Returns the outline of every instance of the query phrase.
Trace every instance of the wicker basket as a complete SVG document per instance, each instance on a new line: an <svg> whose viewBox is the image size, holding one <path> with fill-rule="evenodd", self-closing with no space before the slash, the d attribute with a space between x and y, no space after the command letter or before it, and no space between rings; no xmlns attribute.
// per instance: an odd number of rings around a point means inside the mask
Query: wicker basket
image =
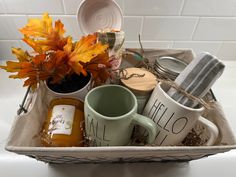
<svg viewBox="0 0 236 177"><path fill-rule="evenodd" d="M214 146L185 146L181 145L177 146L130 146L108 147L42 147L39 140L39 133L43 124L46 115L49 99L47 91L43 85L42 85L34 92L30 92L26 105L28 106L28 112L24 114L16 116L15 120L12 127L6 147L6 150L31 157L35 158L38 160L51 163L91 163L114 162L139 162L162 161L187 161L204 157L228 151L232 149L236 149L236 140L225 117L221 106L217 101L213 101L211 109L206 110L204 116L211 121L218 127L220 134L216 143ZM151 63L155 57L162 55L167 55L177 57L186 61L192 60L193 55L191 50L175 50L152 50L146 51L145 55L150 59ZM123 65L128 66L133 66L135 63L127 58L123 59ZM208 138L208 132L203 130L201 138L206 139ZM194 129L196 131L202 130L202 125L196 125Z"/></svg>

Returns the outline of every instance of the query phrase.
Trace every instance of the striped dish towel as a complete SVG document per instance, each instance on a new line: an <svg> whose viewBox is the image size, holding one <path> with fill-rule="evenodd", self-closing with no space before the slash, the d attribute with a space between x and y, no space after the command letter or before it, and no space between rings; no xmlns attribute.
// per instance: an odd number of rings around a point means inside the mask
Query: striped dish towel
<svg viewBox="0 0 236 177"><path fill-rule="evenodd" d="M200 54L182 71L176 79L175 82L178 86L183 89L188 93L196 97L200 98L204 97L216 80L220 77L223 72L225 65L214 56L208 53L205 52ZM172 87L167 93L169 96L178 102L186 106L191 107L195 107L198 103L189 99L185 96Z"/></svg>

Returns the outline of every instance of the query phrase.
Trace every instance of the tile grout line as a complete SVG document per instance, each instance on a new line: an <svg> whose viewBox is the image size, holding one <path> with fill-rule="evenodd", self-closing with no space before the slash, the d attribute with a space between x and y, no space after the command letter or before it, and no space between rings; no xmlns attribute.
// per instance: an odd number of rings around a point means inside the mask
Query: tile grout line
<svg viewBox="0 0 236 177"><path fill-rule="evenodd" d="M144 18L146 17L142 16L141 25L139 33L140 33L141 41L142 39L143 32Z"/></svg>
<svg viewBox="0 0 236 177"><path fill-rule="evenodd" d="M183 16L183 10L187 0L183 0L181 6L179 13L179 16Z"/></svg>
<svg viewBox="0 0 236 177"><path fill-rule="evenodd" d="M11 42L20 41L22 39L0 39L1 42L9 42L7 41Z"/></svg>
<svg viewBox="0 0 236 177"><path fill-rule="evenodd" d="M174 42L176 41L171 41L171 46L170 44L169 48L173 48L174 46Z"/></svg>
<svg viewBox="0 0 236 177"><path fill-rule="evenodd" d="M61 2L63 7L64 15L67 15L65 4L65 1L63 0Z"/></svg>
<svg viewBox="0 0 236 177"><path fill-rule="evenodd" d="M198 26L200 22L200 17L198 17L197 21L193 29L193 31L190 38L191 40L192 41L193 41L194 35Z"/></svg>
<svg viewBox="0 0 236 177"><path fill-rule="evenodd" d="M169 47L171 49L173 49L175 41L171 41L171 43Z"/></svg>
<svg viewBox="0 0 236 177"><path fill-rule="evenodd" d="M187 18L198 18L215 19L236 19L236 16L209 16L185 15L182 16L178 15L169 15L165 14L167 15L124 15L124 17L141 17L158 18ZM41 13L0 13L0 16L37 16L41 17L43 13L43 12ZM71 14L49 13L50 16L63 16L61 17L70 16L76 16L76 14Z"/></svg>

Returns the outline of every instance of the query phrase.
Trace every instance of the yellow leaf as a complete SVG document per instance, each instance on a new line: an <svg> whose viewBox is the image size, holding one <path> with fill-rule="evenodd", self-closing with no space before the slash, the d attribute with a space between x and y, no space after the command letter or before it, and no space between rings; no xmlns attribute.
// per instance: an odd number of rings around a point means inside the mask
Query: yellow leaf
<svg viewBox="0 0 236 177"><path fill-rule="evenodd" d="M64 33L65 33L64 26L59 19L55 23L55 27L52 26L52 19L53 18L49 17L48 13L45 13L42 19L29 19L28 24L19 31L24 35L23 41L27 43L30 46L38 53L43 54L41 53L45 53L50 50L63 50L63 48L66 44L67 42L67 38L63 37Z"/></svg>
<svg viewBox="0 0 236 177"><path fill-rule="evenodd" d="M38 45L36 41L35 40L30 38L25 35L23 39L22 40L26 43L31 47L32 47L33 50L38 53L44 53L42 52L47 50L48 49L44 46Z"/></svg>
<svg viewBox="0 0 236 177"><path fill-rule="evenodd" d="M73 38L69 37L68 36L67 43L63 48L64 51L68 54L70 54L72 50L73 45L72 40L72 39Z"/></svg>
<svg viewBox="0 0 236 177"><path fill-rule="evenodd" d="M16 72L20 71L22 67L21 68L21 63L19 62L11 61L7 61L6 64L6 66L0 66L0 68L4 69L8 72Z"/></svg>
<svg viewBox="0 0 236 177"><path fill-rule="evenodd" d="M52 31L52 18L49 17L48 13L44 13L42 19L36 19L38 18L32 19L32 18L28 20L28 24L26 26L19 30L22 34L29 36L38 37L44 37L46 38Z"/></svg>
<svg viewBox="0 0 236 177"><path fill-rule="evenodd" d="M87 75L87 71L85 67L83 66L90 62L93 58L97 57L98 55L106 53L108 46L109 45L104 45L98 42L97 41L97 37L94 33L93 35L89 35L80 39L80 41L76 42L75 46L73 50L68 56L69 59L68 64L72 67L74 72L78 74L82 73L83 75ZM63 49L67 51L67 52L71 50L71 41L69 40L66 47Z"/></svg>
<svg viewBox="0 0 236 177"><path fill-rule="evenodd" d="M59 36L63 37L64 33L65 33L64 24L59 20L58 19L55 23L55 32L59 34Z"/></svg>
<svg viewBox="0 0 236 177"><path fill-rule="evenodd" d="M69 57L71 61L76 62L81 62L86 63L90 61L90 60L98 55L103 53L107 50L108 46L109 45L104 45L99 42L97 42L97 38L95 34L93 35L89 35L85 37L83 37L80 41L76 43L74 51L71 53Z"/></svg>
<svg viewBox="0 0 236 177"><path fill-rule="evenodd" d="M30 61L31 60L31 56L29 55L27 51L23 51L22 49L18 48L12 48L12 52L17 58L20 62L25 61Z"/></svg>

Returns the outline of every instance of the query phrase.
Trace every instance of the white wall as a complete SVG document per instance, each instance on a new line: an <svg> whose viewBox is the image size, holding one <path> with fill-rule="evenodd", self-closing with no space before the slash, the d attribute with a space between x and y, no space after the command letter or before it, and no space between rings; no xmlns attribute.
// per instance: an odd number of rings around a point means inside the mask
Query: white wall
<svg viewBox="0 0 236 177"><path fill-rule="evenodd" d="M139 32L142 36L143 44L145 48L191 48L197 53L201 51L207 51L216 55L223 60L236 60L236 0L116 0L123 10L124 16L124 26L123 28L126 33L126 47L139 47L137 40ZM27 47L20 41L21 37L17 29L23 27L27 22L27 18L32 17L39 16L46 11L55 19L61 18L66 27L67 33L71 35L76 39L80 39L81 33L76 18L77 7L81 0L0 0L0 60L9 59L13 58L10 51L11 46L20 47Z"/></svg>

